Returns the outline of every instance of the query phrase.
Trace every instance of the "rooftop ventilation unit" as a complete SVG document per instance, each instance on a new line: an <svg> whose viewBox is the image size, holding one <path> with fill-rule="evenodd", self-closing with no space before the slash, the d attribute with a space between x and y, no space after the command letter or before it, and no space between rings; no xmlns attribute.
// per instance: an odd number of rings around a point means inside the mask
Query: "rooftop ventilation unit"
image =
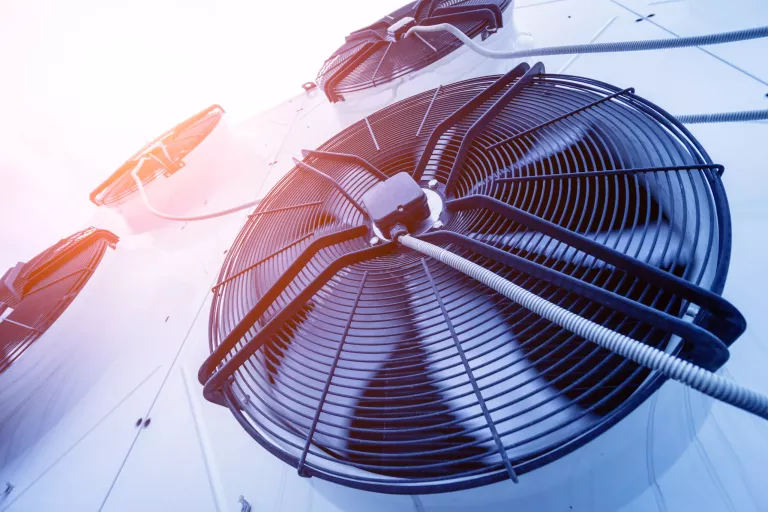
<svg viewBox="0 0 768 512"><path fill-rule="evenodd" d="M149 212L143 203L135 180L132 174L136 169L151 204L161 210L179 215L201 208L225 175L229 163L227 159L232 150L230 135L223 118L224 109L217 105L212 105L152 141L135 154L92 192L90 198L94 204L117 209L135 234L157 228L163 221Z"/></svg>
<svg viewBox="0 0 768 512"><path fill-rule="evenodd" d="M512 4L512 0L471 0L457 1L420 0L400 8L373 24L352 33L346 37L346 41L324 64L317 77L317 83L331 102L341 101L357 92L388 84L399 78L413 79L416 72L422 70L435 72L431 65L441 60L462 47L463 43L448 33L405 36L410 27L449 23L454 25L470 37L480 36L484 39L512 23L512 8L508 9L508 16L503 12ZM465 55L448 73L454 80L482 64L485 74L495 72L488 66L512 66L509 62L501 63L473 55ZM508 47L516 41L515 30L507 28L489 42L489 48ZM411 87L410 93L424 91L426 85L415 92Z"/></svg>
<svg viewBox="0 0 768 512"><path fill-rule="evenodd" d="M665 378L601 348L540 317L463 274L390 241L404 225L414 237L440 245L585 318L713 370L728 360L728 346L744 331L744 317L720 296L728 269L731 239L729 212L718 166L683 126L663 110L628 90L576 76L546 75L540 64L519 66L505 75L478 78L442 86L392 105L351 126L305 156L268 195L247 222L228 253L215 288L210 320L210 355L198 373L206 399L228 407L252 437L299 473L370 491L408 494L453 491L510 479L549 464L601 434L640 405L662 384Z"/></svg>
<svg viewBox="0 0 768 512"><path fill-rule="evenodd" d="M4 371L26 351L60 316L86 284L98 265L108 247L114 248L119 239L110 232L93 228L89 228L62 240L26 263L20 263L6 273L0 285L0 364L0 372Z"/></svg>

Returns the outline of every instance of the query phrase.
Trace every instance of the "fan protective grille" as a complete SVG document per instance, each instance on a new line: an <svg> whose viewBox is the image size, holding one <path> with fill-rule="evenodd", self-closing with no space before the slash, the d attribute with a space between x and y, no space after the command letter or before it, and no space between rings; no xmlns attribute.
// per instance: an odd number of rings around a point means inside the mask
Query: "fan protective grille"
<svg viewBox="0 0 768 512"><path fill-rule="evenodd" d="M445 202L444 229L419 235L478 263L546 299L605 326L659 348L672 350L712 368L727 359L726 346L743 331L743 318L720 296L730 255L730 219L718 167L679 122L633 92L585 78L543 74L543 67L522 65L506 75L478 78L448 85L398 102L349 127L307 156L279 182L251 216L228 253L214 291L209 333L212 354L199 373L208 399L228 406L256 441L303 473L378 492L423 493L454 490L511 478L556 459L588 441L632 411L660 385L663 379L545 320L448 267L391 243L370 246L371 225L359 204L364 193L380 181L376 174L410 173L425 187L434 179ZM720 327L706 309L714 311L733 326ZM708 305L691 314L691 304Z"/></svg>
<svg viewBox="0 0 768 512"><path fill-rule="evenodd" d="M23 266L12 285L20 297L5 303L14 309L0 324L0 372L4 371L24 353L58 318L75 298L88 281L101 260L107 248L117 243L118 238L110 232L93 228L89 228L64 239L38 255ZM6 300L0 295L0 306Z"/></svg>
<svg viewBox="0 0 768 512"><path fill-rule="evenodd" d="M377 22L348 36L346 41L323 65L318 74L317 83L325 92L331 102L343 99L343 94L366 89L394 80L409 73L426 67L461 47L463 43L448 33L419 34L415 36L392 41L387 39L387 28L405 17L413 17L418 25L428 25L443 22L450 22L470 37L474 37L489 29L495 30L500 27L500 15L510 4L512 0L419 0L394 11Z"/></svg>
<svg viewBox="0 0 768 512"><path fill-rule="evenodd" d="M137 152L93 191L90 196L91 201L98 206L116 204L138 191L136 183L131 174L143 157L145 161L138 174L142 184L146 186L160 177L177 171L183 164L182 159L206 139L219 123L225 111L218 105L212 105L154 139Z"/></svg>

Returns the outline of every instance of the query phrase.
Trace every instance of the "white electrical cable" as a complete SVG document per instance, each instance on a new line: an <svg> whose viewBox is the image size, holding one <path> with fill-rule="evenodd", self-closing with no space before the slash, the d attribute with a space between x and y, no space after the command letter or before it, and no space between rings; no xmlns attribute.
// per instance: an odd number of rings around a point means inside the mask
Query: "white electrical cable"
<svg viewBox="0 0 768 512"><path fill-rule="evenodd" d="M142 182L138 175L139 171L144 164L147 158L143 157L131 172L131 175L138 187L139 193L146 208L154 215L167 220L178 221L196 221L205 220L225 216L239 211L257 206L261 200L256 200L217 212L193 216L181 216L173 215L161 212L154 208L150 203Z"/></svg>
<svg viewBox="0 0 768 512"><path fill-rule="evenodd" d="M746 388L718 375L586 319L544 299L480 266L466 259L440 247L405 234L399 237L396 241L407 247L439 261L473 278L540 316L602 347L691 387L709 396L764 418L768 420L768 397Z"/></svg>
<svg viewBox="0 0 768 512"><path fill-rule="evenodd" d="M497 59L509 59L541 56L574 54L624 52L701 46L721 44L768 37L768 26L758 27L728 32L717 33L695 36L648 40L583 44L510 51L500 51L490 50L478 44L458 28L450 24L445 23L428 26L414 26L406 32L405 37L420 33L449 32L464 43L475 52L487 57Z"/></svg>

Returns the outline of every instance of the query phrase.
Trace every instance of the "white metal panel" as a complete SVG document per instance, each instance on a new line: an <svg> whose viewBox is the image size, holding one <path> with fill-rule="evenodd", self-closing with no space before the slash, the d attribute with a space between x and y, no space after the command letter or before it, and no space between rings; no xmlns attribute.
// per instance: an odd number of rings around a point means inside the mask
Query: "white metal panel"
<svg viewBox="0 0 768 512"><path fill-rule="evenodd" d="M184 348L170 374L173 385L164 387L154 408L152 425L139 436L133 456L138 458L136 463L131 462L117 480L114 496L110 496L106 510L128 510L136 503L150 504L157 502L146 496L160 496L170 504L178 492L185 492L184 480L176 481L173 469L193 457L197 466L206 470L207 486L218 509L225 510L236 505L241 494L257 510L306 510L314 500L312 483L295 475L288 467L262 450L242 429L227 409L203 401L196 370L208 354L208 321L209 295L202 314L196 318ZM245 124L240 132L243 137L271 130L284 130L282 140L275 137L262 153L269 156L258 165L260 174L273 184L292 167L291 156L299 156L302 148L315 146L320 142L307 139L307 131L296 121L297 111L311 99L300 96L257 119ZM174 418L170 423L175 426L177 417L191 417L192 421L180 435L191 438L193 431L198 440L194 452L173 449L180 446L177 439L169 440L177 432L173 426L167 426L168 418ZM311 137L325 139L334 133L317 117L309 115L304 122L320 124L312 132ZM151 463L158 478L148 479L142 469ZM130 497L138 485L144 488L144 497ZM263 196L268 187L250 189ZM330 504L324 509L316 505L315 510L334 510ZM161 421L163 427L151 431ZM228 239L230 243L234 238L233 232ZM158 458L158 450L164 454ZM193 507L189 510L205 510ZM190 396L185 395L188 388Z"/></svg>
<svg viewBox="0 0 768 512"><path fill-rule="evenodd" d="M235 507L220 508L216 501L216 486L210 478L196 412L192 408L196 381L190 380L189 375L177 365L169 375L156 404L149 416L150 424L142 429L134 446L104 507L105 511L168 510L200 511L227 510ZM157 446L162 446L162 454L158 454ZM167 460L173 463L159 462Z"/></svg>
<svg viewBox="0 0 768 512"><path fill-rule="evenodd" d="M200 452L187 451L185 439L165 419L164 410L177 420L184 414L190 414L186 398L179 407L180 366L173 365L186 341L194 340L196 355L188 366L194 400L201 401L195 372L207 352L207 319L210 291L222 261L248 212L198 223L161 223L152 231L137 235L124 234L115 251L108 254L76 301L18 364L0 376L0 405L4 463L0 464L0 480L12 482L15 488L6 503L13 503L29 490L51 496L46 503L67 506L67 498L51 492L58 485L80 491L86 503L95 503L106 498L107 488L89 485L78 470L83 459L61 456L99 421L138 382L144 382L144 401L130 413L130 443L144 431L136 431L133 421L159 409L159 420L145 432L153 434L148 441L137 444L138 462L127 465L128 476L118 479L120 464L132 451L118 438L114 444L122 449L101 451L88 445L95 466L113 468L105 471L117 483L127 482L130 489L139 483L146 493L127 492L122 496L150 503L164 496L170 504L184 502L171 490L163 492L170 482L177 482L183 492L205 464ZM252 142L260 140L245 129L236 131L233 137L251 144L244 147L234 173L228 173L223 189L213 190L205 203L190 213L214 211L264 195L268 178L274 182L292 166L290 156L299 156L302 147L313 147L333 133L337 127L314 126L310 136L300 134L289 141L298 113L292 103L305 103L304 94L270 117L260 120L265 131L279 132L282 118L283 133L262 149ZM171 449L170 439L180 451L163 455L155 463L158 477L150 480L138 469L137 479L130 476L134 468L143 466L142 446L155 456ZM126 233L124 221L110 209L100 208L89 223ZM205 403L206 408L225 418L228 437L234 434L242 438L242 446L252 449L256 447L225 409ZM57 470L55 483L38 477L51 466ZM182 477L173 467L188 466L190 478ZM275 160L264 155L282 155L280 165L268 165ZM282 468L277 460L271 475L280 475ZM31 396L18 394L18 390L32 390ZM119 492L114 507L123 507ZM296 493L289 493L288 502L296 499Z"/></svg>
<svg viewBox="0 0 768 512"><path fill-rule="evenodd" d="M64 441L65 436L51 435L34 447L34 451L25 457L24 463L2 473L3 481L11 482L15 487L11 494L0 504L4 510L31 512L56 510L79 511L98 510L108 493L135 436L135 421L154 391L153 387L160 384L160 374L155 373L150 379L139 383L110 409L102 413L90 424L77 429L77 434Z"/></svg>
<svg viewBox="0 0 768 512"><path fill-rule="evenodd" d="M664 28L667 37L677 36L687 36L705 33L736 30L754 26L764 25L768 16L768 4L761 0L740 0L735 4L714 0L675 0L671 1L635 0L615 0L616 4L620 5L637 16L655 15L642 23L651 23ZM730 45L722 45L706 48L706 51L723 60L729 65L748 73L768 87L768 63L765 59L755 58L756 55L765 55L768 50L768 40L754 40Z"/></svg>
<svg viewBox="0 0 768 512"><path fill-rule="evenodd" d="M765 87L755 80L697 48L687 48L656 51L581 55L566 71L570 74L586 76L611 83L620 87L636 87L636 93L656 103L664 109L675 115L692 113L759 108L764 104ZM670 36L653 24L644 22L636 23L634 15L609 2L616 20L597 38L596 42L608 42L628 40L656 39ZM724 125L719 128L728 134L729 125ZM761 23L768 23L768 16ZM752 58L760 58L758 53Z"/></svg>
<svg viewBox="0 0 768 512"><path fill-rule="evenodd" d="M194 318L199 315L226 249L242 223L243 215L188 225L178 223L159 232L122 239L113 253L109 252L81 294L45 335L7 372L0 376L0 390L4 446L8 446L0 472L0 478L14 483L16 496L34 482L35 494L47 494L51 503L67 504L66 500L55 501L57 494L48 491L49 485L60 486L66 484L92 502L105 499L107 492L105 488L89 485L79 469L83 459L61 456L128 393L151 375L142 388L143 401L128 414L130 426L147 411L159 391ZM88 444L93 465L114 468L103 471L114 480L120 464L129 451L124 438L116 435L114 446L124 446L118 450L100 450L97 445ZM36 478L53 465L59 476L54 483ZM22 452L41 439L33 448L35 457ZM33 390L28 396L20 396L18 389ZM98 212L94 223L102 219L102 212ZM225 201L236 194L230 190Z"/></svg>
<svg viewBox="0 0 768 512"><path fill-rule="evenodd" d="M541 0L534 2L530 1L519 5L515 12L517 23L521 31L532 32L536 47L545 47L572 44L587 43L599 37L614 21L618 13L617 8L606 0L597 1L589 0L558 0L554 1ZM542 58L530 58L529 62L544 61L548 73L569 73L569 64L581 57L574 55L559 55Z"/></svg>

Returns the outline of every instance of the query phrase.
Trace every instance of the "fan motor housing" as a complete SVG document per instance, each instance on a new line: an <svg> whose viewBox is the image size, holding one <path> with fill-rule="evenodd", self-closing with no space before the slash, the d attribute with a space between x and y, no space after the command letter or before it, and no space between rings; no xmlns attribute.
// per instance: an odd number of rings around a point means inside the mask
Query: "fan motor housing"
<svg viewBox="0 0 768 512"><path fill-rule="evenodd" d="M417 24L415 19L411 17L404 17L397 22L388 27L387 32L387 39L393 41L397 41L403 38L409 29Z"/></svg>
<svg viewBox="0 0 768 512"><path fill-rule="evenodd" d="M414 179L408 173L400 172L373 187L363 195L362 201L373 222L383 233L388 234L394 225L399 223L405 225L409 230L415 228L430 215L430 210L427 197L425 193Z"/></svg>

